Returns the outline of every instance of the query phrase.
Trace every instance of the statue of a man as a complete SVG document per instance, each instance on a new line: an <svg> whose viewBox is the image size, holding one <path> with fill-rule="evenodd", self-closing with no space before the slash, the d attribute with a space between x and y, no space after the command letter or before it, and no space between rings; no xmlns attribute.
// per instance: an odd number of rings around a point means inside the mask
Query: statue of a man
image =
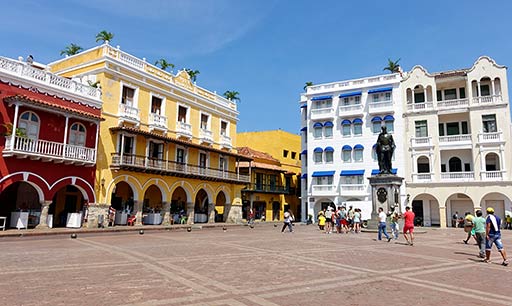
<svg viewBox="0 0 512 306"><path fill-rule="evenodd" d="M386 126L381 126L381 133L378 135L376 151L378 160L379 168L379 174L391 174L392 166L392 162L391 162L395 148L395 144L392 135L387 132Z"/></svg>

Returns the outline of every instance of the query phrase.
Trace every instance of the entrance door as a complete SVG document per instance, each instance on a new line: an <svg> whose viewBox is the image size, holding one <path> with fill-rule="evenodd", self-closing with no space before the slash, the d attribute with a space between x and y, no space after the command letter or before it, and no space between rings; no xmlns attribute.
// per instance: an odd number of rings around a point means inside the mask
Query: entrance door
<svg viewBox="0 0 512 306"><path fill-rule="evenodd" d="M274 202L272 203L273 211L273 220L279 220L280 218L280 202Z"/></svg>
<svg viewBox="0 0 512 306"><path fill-rule="evenodd" d="M415 225L423 226L423 201L421 200L413 200L412 205L412 209L415 215L415 222L414 220Z"/></svg>

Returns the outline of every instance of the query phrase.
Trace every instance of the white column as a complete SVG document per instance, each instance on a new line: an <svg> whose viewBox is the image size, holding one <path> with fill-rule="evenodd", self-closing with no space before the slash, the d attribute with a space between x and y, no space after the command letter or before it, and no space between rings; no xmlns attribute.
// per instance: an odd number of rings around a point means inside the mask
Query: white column
<svg viewBox="0 0 512 306"><path fill-rule="evenodd" d="M493 80L491 80L491 95L493 100L494 98L495 94L496 96L495 89L495 81Z"/></svg>
<svg viewBox="0 0 512 306"><path fill-rule="evenodd" d="M480 83L481 85L480 81L477 81L477 97L480 97L481 96L480 91Z"/></svg>
<svg viewBox="0 0 512 306"><path fill-rule="evenodd" d="M69 116L67 114L65 117L65 127L64 134L63 145L63 149L62 156L65 157L66 153L66 146L67 142L68 132Z"/></svg>
<svg viewBox="0 0 512 306"><path fill-rule="evenodd" d="M499 170L505 171L506 169L506 165L505 163L506 159L504 153L505 153L503 145L500 145L500 168Z"/></svg>
<svg viewBox="0 0 512 306"><path fill-rule="evenodd" d="M486 171L485 164L485 158L484 154L485 152L481 150L480 151L480 162L481 160L480 175L481 179L485 178L484 177L484 176L483 172ZM476 176L476 173L475 174Z"/></svg>
<svg viewBox="0 0 512 306"><path fill-rule="evenodd" d="M148 167L149 159L149 139L147 139L146 143L146 147L144 161L145 167Z"/></svg>
<svg viewBox="0 0 512 306"><path fill-rule="evenodd" d="M428 102L428 98L426 97L428 97L427 92L427 90L425 86L423 90L424 94L424 100L426 104Z"/></svg>
<svg viewBox="0 0 512 306"><path fill-rule="evenodd" d="M121 134L120 137L121 137L121 141L120 156L120 164L124 163L123 162L124 145L124 134Z"/></svg>
<svg viewBox="0 0 512 306"><path fill-rule="evenodd" d="M17 129L19 110L19 105L17 102L15 105L15 110L13 123L11 135L11 143L12 149L14 149L15 143L16 129Z"/></svg>
<svg viewBox="0 0 512 306"><path fill-rule="evenodd" d="M96 132L95 147L95 151L93 159L95 163L97 158L97 153L99 138L99 134L100 122L98 122L100 121L96 122Z"/></svg>
<svg viewBox="0 0 512 306"><path fill-rule="evenodd" d="M411 90L412 97L411 95L411 101L413 105L415 102L415 91L413 87Z"/></svg>

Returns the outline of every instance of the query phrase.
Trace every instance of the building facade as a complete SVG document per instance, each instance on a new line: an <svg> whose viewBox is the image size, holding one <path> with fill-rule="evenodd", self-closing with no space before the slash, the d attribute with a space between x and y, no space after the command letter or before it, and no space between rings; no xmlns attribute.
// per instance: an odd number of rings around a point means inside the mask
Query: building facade
<svg viewBox="0 0 512 306"><path fill-rule="evenodd" d="M451 218L457 211L459 215L492 206L500 217L505 218L505 211L511 211L512 188L511 141L511 127L507 75L506 67L496 64L493 59L483 56L476 61L471 68L434 73L430 73L422 66L415 66L404 78L401 84L405 125L405 137L408 148L405 157L407 191L410 195L410 204L417 215L424 220L424 225L451 225Z"/></svg>
<svg viewBox="0 0 512 306"><path fill-rule="evenodd" d="M2 136L0 140L0 216L7 217L7 225L20 228L35 227L46 228L67 226L71 216L75 220L71 226L80 227L88 205L97 202L97 196L94 189L98 146L98 137L102 108L101 94L98 89L50 73L42 65L29 61L16 60L0 57L0 119Z"/></svg>
<svg viewBox="0 0 512 306"><path fill-rule="evenodd" d="M405 149L401 140L404 133L404 122L402 118L402 92L400 88L401 74L391 74L310 86L301 97L300 106L301 110L302 162L302 217L303 221L308 215L315 216L322 209L328 206L351 206L362 209L363 219L369 219L372 207L371 190L367 178L379 171L375 149L377 137L383 125L393 135L397 144L393 160L393 172L402 177L405 175L404 158ZM403 185L400 194L400 203L404 202L406 193Z"/></svg>
<svg viewBox="0 0 512 306"><path fill-rule="evenodd" d="M271 130L269 131L243 132L237 134L237 144L241 147L245 147L267 153L273 158L279 161L280 168L285 171L280 171L278 181L282 183L283 190L282 195L283 197L279 204L279 213L274 213L274 207L270 208L268 205L273 205L270 200L267 202L267 211L266 220L271 220L278 215L281 221L285 210L291 209L297 221L301 219L302 212L300 199L301 167L301 139L300 135L294 134L280 130ZM256 186L257 182L257 178L252 175L251 180L251 186ZM250 203L251 199L247 198L243 203ZM270 182L270 177L267 182Z"/></svg>
<svg viewBox="0 0 512 306"><path fill-rule="evenodd" d="M169 224L185 213L189 224L219 221L236 222L241 219L241 190L249 181L249 177L240 174L236 168L237 161L246 159L234 150L236 144L237 104L196 85L184 70L175 75L154 66L117 48L105 44L49 64L51 70L60 75L86 82L99 82L102 90L103 110L102 115L105 120L101 125L95 186L98 208L102 214L106 214L106 207L112 206L118 213L136 215L135 224ZM118 223L125 224L124 218Z"/></svg>

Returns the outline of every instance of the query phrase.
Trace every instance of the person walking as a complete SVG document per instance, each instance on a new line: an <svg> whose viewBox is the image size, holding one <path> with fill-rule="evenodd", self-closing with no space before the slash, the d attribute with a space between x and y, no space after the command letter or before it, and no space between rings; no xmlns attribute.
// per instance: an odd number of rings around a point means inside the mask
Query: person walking
<svg viewBox="0 0 512 306"><path fill-rule="evenodd" d="M332 230L332 218L333 214L332 207L328 206L325 212L325 216L326 220L325 230L326 234L331 234Z"/></svg>
<svg viewBox="0 0 512 306"><path fill-rule="evenodd" d="M404 237L409 245L413 246L414 237L413 233L414 229L414 222L415 216L414 212L412 212L410 207L408 206L407 205L406 210L406 211L403 215L404 222L403 233ZM407 234L409 234L409 238L408 239Z"/></svg>
<svg viewBox="0 0 512 306"><path fill-rule="evenodd" d="M378 211L379 212L378 217L379 221L378 230L378 240L381 241L382 239L382 235L383 233L389 243L392 238L388 235L386 228L387 227L386 220L387 216L384 212L382 208L379 208Z"/></svg>
<svg viewBox="0 0 512 306"><path fill-rule="evenodd" d="M477 210L476 212L476 216L473 220L473 228L479 249L479 257L481 258L485 258L486 240L486 219L481 216L483 215L481 210Z"/></svg>
<svg viewBox="0 0 512 306"><path fill-rule="evenodd" d="M289 228L289 232L293 232L292 223L293 219L293 215L290 210L289 210L284 213L284 223L281 232L284 232L287 226Z"/></svg>
<svg viewBox="0 0 512 306"><path fill-rule="evenodd" d="M254 222L254 213L253 208L250 208L249 213L248 211L247 221L247 225L251 226Z"/></svg>
<svg viewBox="0 0 512 306"><path fill-rule="evenodd" d="M501 223L501 219L497 216L494 215L494 210L492 207L488 207L486 211L487 211L486 225L486 248L485 252L486 257L483 262L490 263L490 258L492 245L495 244L503 259L502 265L506 266L509 264L506 253L501 240L501 229L500 231Z"/></svg>
<svg viewBox="0 0 512 306"><path fill-rule="evenodd" d="M391 220L390 224L392 235L395 240L397 240L399 236L399 226L398 222L399 216L397 212L395 212L397 211L393 212L391 216Z"/></svg>
<svg viewBox="0 0 512 306"><path fill-rule="evenodd" d="M466 245L472 236L475 240L478 244L477 238L476 238L473 226L473 221L474 217L470 212L466 212L465 214L464 221L464 230L467 234L467 238L464 240L463 241Z"/></svg>

